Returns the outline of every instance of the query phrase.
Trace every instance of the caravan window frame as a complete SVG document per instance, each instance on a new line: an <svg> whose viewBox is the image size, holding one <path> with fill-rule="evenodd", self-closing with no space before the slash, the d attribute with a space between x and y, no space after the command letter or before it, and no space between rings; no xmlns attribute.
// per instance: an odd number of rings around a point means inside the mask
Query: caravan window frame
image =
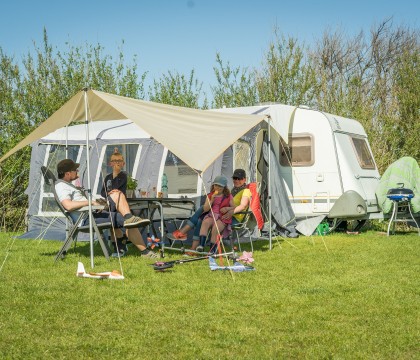
<svg viewBox="0 0 420 360"><path fill-rule="evenodd" d="M367 138L362 137L353 135L348 135L351 144L354 151L360 167L367 170L372 170L376 169L376 165L371 151L368 144ZM357 141L359 142L358 144L354 143Z"/></svg>
<svg viewBox="0 0 420 360"><path fill-rule="evenodd" d="M315 161L315 143L314 136L310 133L298 133L289 135L289 142L287 145L281 137L279 143L279 149L280 157L279 161L281 166L286 167L308 167L314 165ZM299 139L303 139L305 138L309 139L309 144L305 144L305 147L309 147L310 151L310 159L306 158L302 161L298 162L299 161L293 161L293 142ZM286 155L287 153L290 154L290 149L292 150L292 154L290 160Z"/></svg>

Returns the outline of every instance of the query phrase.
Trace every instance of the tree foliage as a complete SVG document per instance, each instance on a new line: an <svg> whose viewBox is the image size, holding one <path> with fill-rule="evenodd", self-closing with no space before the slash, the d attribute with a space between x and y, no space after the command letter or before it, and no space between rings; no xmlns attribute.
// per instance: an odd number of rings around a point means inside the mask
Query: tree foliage
<svg viewBox="0 0 420 360"><path fill-rule="evenodd" d="M104 49L100 45L81 47L68 44L68 49L63 53L56 51L49 43L46 30L44 31L42 47L35 44L35 55L29 53L23 57L22 65L16 62L14 58L10 57L0 48L0 123L2 136L0 138L0 157L4 154L42 122L51 115L72 96L83 88L88 87L107 92L135 98L144 98L144 81L146 74L138 75L136 59L132 60L134 64L126 65L122 49L116 60L104 53ZM2 170L0 174L0 195L3 200L0 210L0 227L13 229L12 225L23 226L15 219L19 219L27 206L27 199L24 193L27 186L30 158L30 148L24 148L18 155L8 159L1 164Z"/></svg>
<svg viewBox="0 0 420 360"><path fill-rule="evenodd" d="M255 88L252 74L246 69L241 69L240 67L232 68L229 61L225 66L219 53L216 53L216 64L218 65L213 68L215 73L217 84L212 89L214 97L213 106L217 108L241 106L252 106L258 101L256 88Z"/></svg>
<svg viewBox="0 0 420 360"><path fill-rule="evenodd" d="M149 90L149 98L151 101L173 105L194 108L200 108L199 100L202 94L202 84L196 79L194 70L193 69L188 77L177 72L168 71L168 74L163 74L159 80L154 80L153 85ZM207 100L205 98L203 107L206 107Z"/></svg>

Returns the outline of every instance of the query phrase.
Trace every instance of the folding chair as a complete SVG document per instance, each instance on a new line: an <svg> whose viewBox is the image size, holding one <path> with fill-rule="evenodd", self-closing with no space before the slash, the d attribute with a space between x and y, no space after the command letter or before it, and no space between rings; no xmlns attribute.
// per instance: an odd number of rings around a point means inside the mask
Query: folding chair
<svg viewBox="0 0 420 360"><path fill-rule="evenodd" d="M71 224L67 237L63 245L55 257L55 261L60 258L64 258L72 243L76 245L78 232L86 233L90 232L90 225L81 225L89 216L89 210L87 206L78 210L81 211L80 216L74 221L69 212L64 208L58 198L55 188L55 183L57 180L52 172L44 166L42 166L41 170L45 183L51 185L52 192L60 210L65 216L69 224ZM109 261L109 252L107 247L105 244L103 230L112 228L112 223L110 222L96 224L95 220L93 219L92 225L97 237L105 257Z"/></svg>
<svg viewBox="0 0 420 360"><path fill-rule="evenodd" d="M253 253L253 242L251 236L252 232L251 231L247 226L250 219L253 213L252 211L247 211L243 212L239 212L238 214L245 214L244 218L243 218L242 222L234 224L231 227L235 234L237 243L238 243L239 251L243 251L241 250L240 239L240 235L247 234L248 237L251 244L251 250ZM233 250L234 244L234 240L231 235L231 246Z"/></svg>
<svg viewBox="0 0 420 360"><path fill-rule="evenodd" d="M247 235L251 244L251 248L253 252L253 242L251 236L256 225L260 231L263 228L264 222L262 211L261 209L260 196L261 183L257 182L247 184L249 189L250 189L252 197L251 198L251 202L247 211L241 212L237 214L245 214L243 220L239 223L232 225L232 229L234 230L239 248L240 252L241 250L239 232ZM234 241L231 235L232 247ZM251 224L252 222L252 227L250 230Z"/></svg>

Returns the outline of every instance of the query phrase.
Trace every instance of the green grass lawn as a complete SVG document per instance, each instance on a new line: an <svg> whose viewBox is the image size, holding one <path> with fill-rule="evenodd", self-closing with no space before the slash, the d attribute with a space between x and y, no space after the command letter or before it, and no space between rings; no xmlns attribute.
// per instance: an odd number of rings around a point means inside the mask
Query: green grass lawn
<svg viewBox="0 0 420 360"><path fill-rule="evenodd" d="M258 241L254 255L256 271L243 273L211 272L206 260L177 265L169 272L155 272L149 264L154 261L140 258L133 248L122 261L125 279L121 281L85 279L75 277L78 260L90 270L89 243L82 243L62 261L53 264L53 256L62 244L54 241L15 240L8 234L0 233L0 340L0 359L9 359L291 359L420 359L419 310L420 237L414 232L387 237L377 232L370 231L359 235L336 234L323 237L301 238L284 242L275 241L273 250L269 251L267 242ZM94 271L119 270L118 260L106 261L96 247ZM177 259L180 255L168 252L166 260Z"/></svg>

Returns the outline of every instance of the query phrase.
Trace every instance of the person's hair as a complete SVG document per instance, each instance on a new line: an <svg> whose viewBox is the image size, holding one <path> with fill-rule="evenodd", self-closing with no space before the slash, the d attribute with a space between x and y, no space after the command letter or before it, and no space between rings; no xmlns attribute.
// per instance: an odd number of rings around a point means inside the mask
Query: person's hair
<svg viewBox="0 0 420 360"><path fill-rule="evenodd" d="M64 177L65 173L61 173L61 172L56 175L58 175L58 179L62 179Z"/></svg>
<svg viewBox="0 0 420 360"><path fill-rule="evenodd" d="M124 158L122 154L118 152L113 152L115 153L112 153L110 157L110 161L111 161L113 157L121 157L124 162Z"/></svg>
<svg viewBox="0 0 420 360"><path fill-rule="evenodd" d="M228 186L224 187L223 191L223 195L227 197L230 195L230 191L228 187L226 187Z"/></svg>

